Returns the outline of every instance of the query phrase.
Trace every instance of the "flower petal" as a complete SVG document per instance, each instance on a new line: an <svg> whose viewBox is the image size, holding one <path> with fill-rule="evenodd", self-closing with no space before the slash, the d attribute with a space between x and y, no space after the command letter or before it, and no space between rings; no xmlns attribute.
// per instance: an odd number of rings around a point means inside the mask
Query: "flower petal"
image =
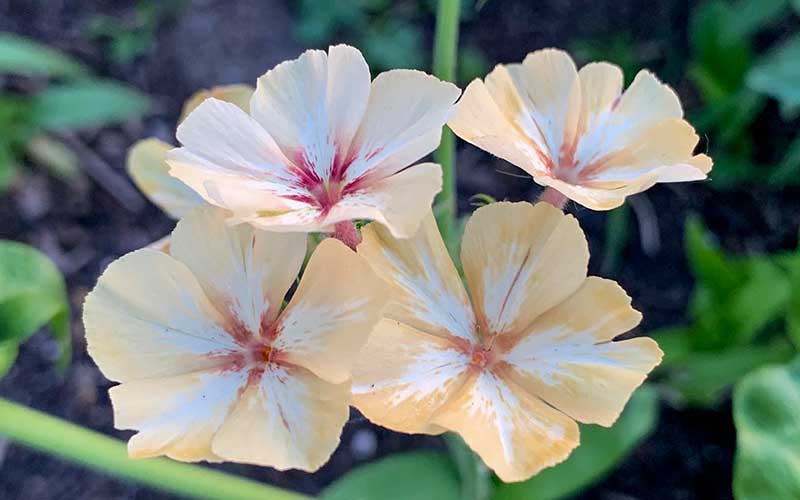
<svg viewBox="0 0 800 500"><path fill-rule="evenodd" d="M478 208L467 223L462 242L461 257L467 282L479 322L484 332L491 334L515 333L526 327L539 315L562 301L577 290L586 277L589 255L587 241L575 218L546 203L531 204L501 202Z"/></svg>
<svg viewBox="0 0 800 500"><path fill-rule="evenodd" d="M621 94L623 85L623 72L618 66L605 62L585 64L578 72L581 89L580 116L580 132L594 129L595 125L609 113Z"/></svg>
<svg viewBox="0 0 800 500"><path fill-rule="evenodd" d="M125 382L140 379L183 374L220 366L225 355L238 348L233 339L221 326L222 318L206 297L196 279L185 265L166 253L150 249L142 249L129 254L110 264L85 302L83 316L89 352L105 376L111 380Z"/></svg>
<svg viewBox="0 0 800 500"><path fill-rule="evenodd" d="M251 85L237 84L217 86L208 89L203 89L196 92L184 103L179 121L181 122L205 100L212 97L220 100L234 104L245 112L249 114L250 101L255 89Z"/></svg>
<svg viewBox="0 0 800 500"><path fill-rule="evenodd" d="M252 115L274 138L286 155L298 166L308 166L322 179L328 179L337 162L344 158L365 111L370 90L370 75L368 66L360 52L355 48L345 45L331 46L328 52L313 50L306 51L297 59L280 64L258 79L257 87L251 103Z"/></svg>
<svg viewBox="0 0 800 500"><path fill-rule="evenodd" d="M171 254L189 267L217 309L245 326L249 334L258 335L262 323L270 324L280 310L286 293L298 275L305 256L307 235L298 233L279 233L263 231L246 224L231 226L226 223L226 214L221 210L211 207L204 207L193 212L177 223L171 242Z"/></svg>
<svg viewBox="0 0 800 500"><path fill-rule="evenodd" d="M538 318L524 333L522 338L503 358L512 368L511 377L527 391L581 422L610 426L617 419L629 397L661 359L662 353L655 342L647 337L613 342L613 338L635 327L641 319L641 315L630 306L630 299L621 287L611 280L589 277L573 295Z"/></svg>
<svg viewBox="0 0 800 500"><path fill-rule="evenodd" d="M168 377L159 377L127 382L109 390L114 410L115 427L119 429L133 429L139 432L129 440L128 449L131 458L142 458L163 455L182 461L221 461L211 450L211 440L238 399L239 392L246 382L248 376L246 371L226 371L209 370Z"/></svg>
<svg viewBox="0 0 800 500"><path fill-rule="evenodd" d="M411 238L417 231L423 218L429 213L435 196L442 188L442 169L437 163L423 163L411 167L389 177L368 184L363 188L346 195L332 209L325 219L326 223L331 224L341 221L364 219L375 220L388 228L396 238Z"/></svg>
<svg viewBox="0 0 800 500"><path fill-rule="evenodd" d="M147 197L152 202L174 219L179 219L194 208L203 204L203 199L192 189L178 179L169 175L169 167L166 161L166 154L173 146L154 138L149 138L137 142L129 151L127 158L127 167L129 174L136 185Z"/></svg>
<svg viewBox="0 0 800 500"><path fill-rule="evenodd" d="M349 383L333 384L322 380L303 368L269 365L258 384L250 384L242 395L241 399L213 440L212 448L214 453L227 460L273 467L280 470L295 468L313 472L325 463L338 444L342 429L349 416L348 402L350 397Z"/></svg>
<svg viewBox="0 0 800 500"><path fill-rule="evenodd" d="M431 418L465 381L469 359L449 341L420 331L394 320L384 319L376 327L359 356L359 360L353 370L353 404L372 422L396 431L408 433L439 433L441 429L431 430Z"/></svg>
<svg viewBox="0 0 800 500"><path fill-rule="evenodd" d="M457 271L448 253L438 229L433 215L429 212L414 237L407 239L395 239L386 228L373 223L362 229L363 240L357 252L366 259L379 276L391 286L391 300L383 314L386 318L398 321L420 331L446 339L455 337L467 340L474 340L474 316L467 295Z"/></svg>
<svg viewBox="0 0 800 500"><path fill-rule="evenodd" d="M512 384L508 384L492 372L485 371L472 375L458 396L447 404L441 413L434 418L435 423L459 433L465 441L504 482L521 481L527 479L544 468L552 466L564 460L579 443L579 429L574 420L524 392Z"/></svg>
<svg viewBox="0 0 800 500"><path fill-rule="evenodd" d="M307 266L297 290L279 319L273 345L287 362L307 368L322 379L332 383L341 383L349 380L351 369L357 355L379 318L386 301L386 286L370 268L366 261L337 240L329 238L321 242L315 250Z"/></svg>
<svg viewBox="0 0 800 500"><path fill-rule="evenodd" d="M177 137L184 147L171 150L167 156L171 174L188 185L210 203L231 210L235 213L254 213L264 210L286 210L304 207L309 204L294 200L308 197L308 192L296 184L294 175L289 169L289 161L283 154L268 133L254 120L235 105L210 97L197 107L178 128Z"/></svg>
<svg viewBox="0 0 800 500"><path fill-rule="evenodd" d="M454 110L453 106L460 94L460 89L454 85L422 72L413 70L392 70L379 74L372 83L369 96L369 104L347 157L355 159L346 172L346 181L352 181L365 175L379 179L393 174L412 164L431 152L440 144L442 128Z"/></svg>

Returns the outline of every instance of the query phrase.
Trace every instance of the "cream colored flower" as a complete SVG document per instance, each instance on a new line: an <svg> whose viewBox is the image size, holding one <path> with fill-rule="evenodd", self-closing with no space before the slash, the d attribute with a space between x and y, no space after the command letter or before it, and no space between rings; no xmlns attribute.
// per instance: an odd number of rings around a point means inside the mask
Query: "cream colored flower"
<svg viewBox="0 0 800 500"><path fill-rule="evenodd" d="M466 292L431 215L412 239L397 240L375 223L366 227L358 251L392 288L392 299L361 353L353 373L354 404L369 420L394 430L411 433L457 432L504 481L520 481L565 459L580 441L576 421L610 426L618 417L630 395L663 356L656 343L647 337L613 342L613 338L637 325L642 316L630 306L630 297L613 281L587 276L588 250L586 239L574 218L545 203L497 203L478 209L466 225L461 256L470 295Z"/></svg>
<svg viewBox="0 0 800 500"><path fill-rule="evenodd" d="M181 461L225 460L312 471L323 465L336 446L349 412L351 364L377 319L384 304L385 286L363 260L337 240L327 239L317 247L289 304L282 308L285 293L292 286L303 262L306 248L306 234L280 234L257 230L247 225L230 227L219 210L205 206L184 217L174 230L170 254L150 249L135 250L110 265L84 303L84 320L89 352L107 378L121 383L110 390L116 428L138 430L127 444L131 457L165 455Z"/></svg>
<svg viewBox="0 0 800 500"><path fill-rule="evenodd" d="M308 50L297 59L280 64L259 79L248 113L231 104L210 97L197 107L178 128L177 136L183 147L169 152L170 174L185 182L210 203L233 212L233 219L277 231L330 231L336 223L356 219L373 219L385 225L398 237L412 236L441 186L441 167L430 162L408 167L438 147L442 129L461 91L455 86L418 71L394 70L380 74L371 82L368 66L357 49L339 44L328 51Z"/></svg>
<svg viewBox="0 0 800 500"><path fill-rule="evenodd" d="M139 141L129 150L127 160L127 169L134 182L150 201L174 219L179 219L198 206L205 204L201 197L181 181L169 175L169 167L166 162L166 153L174 147L156 138L148 138ZM181 116L180 122L205 100L211 97L231 103L245 110L249 109L249 101L254 91L252 87L245 85L226 85L198 91L185 102Z"/></svg>
<svg viewBox="0 0 800 500"><path fill-rule="evenodd" d="M640 71L628 89L622 93L623 75L617 66L604 62L587 64L578 71L569 54L555 49L544 49L529 54L521 64L498 65L483 81L477 79L468 86L449 125L459 137L526 170L539 185L552 187L567 197L591 209L606 210L622 205L626 196L644 191L656 183L689 181L705 179L712 166L712 160L704 154L692 155L699 138L693 128L684 120L681 105L674 91L647 71Z"/></svg>

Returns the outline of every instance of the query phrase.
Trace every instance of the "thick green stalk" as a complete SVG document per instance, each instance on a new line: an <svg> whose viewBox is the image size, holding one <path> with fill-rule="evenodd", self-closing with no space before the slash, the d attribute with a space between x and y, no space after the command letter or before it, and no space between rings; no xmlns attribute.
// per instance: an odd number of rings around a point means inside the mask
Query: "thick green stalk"
<svg viewBox="0 0 800 500"><path fill-rule="evenodd" d="M223 498L227 500L309 500L309 497L200 466L192 465L161 458L132 460L128 458L125 443L65 421L0 398L0 434L7 436L11 440L49 454L93 468L119 478L131 480L186 497L198 499L218 500Z"/></svg>
<svg viewBox="0 0 800 500"><path fill-rule="evenodd" d="M439 0L437 13L433 60L433 70L435 75L443 80L454 81L456 65L459 27L460 0ZM435 211L440 229L446 242L450 244L455 232L456 224L456 177L454 161L455 157L455 138L452 132L445 126L440 146L434 156L436 161L443 167L443 185L442 190L438 197Z"/></svg>

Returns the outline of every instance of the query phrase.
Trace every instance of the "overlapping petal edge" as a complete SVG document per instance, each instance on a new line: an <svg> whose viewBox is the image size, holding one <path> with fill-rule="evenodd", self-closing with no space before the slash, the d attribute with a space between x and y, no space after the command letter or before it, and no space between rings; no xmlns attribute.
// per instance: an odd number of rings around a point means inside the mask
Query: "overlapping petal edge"
<svg viewBox="0 0 800 500"><path fill-rule="evenodd" d="M361 353L353 373L354 404L369 420L397 431L413 433L437 433L448 429L459 433L503 481L520 481L565 459L580 441L577 421L608 426L615 421L630 396L663 356L655 341L646 337L613 342L614 338L636 326L642 316L630 306L630 297L613 281L587 276L588 246L576 219L545 203L497 203L478 209L466 225L461 255L469 296L448 254L431 215L412 239L399 240L374 223L366 227L358 251L392 288L392 300Z"/></svg>

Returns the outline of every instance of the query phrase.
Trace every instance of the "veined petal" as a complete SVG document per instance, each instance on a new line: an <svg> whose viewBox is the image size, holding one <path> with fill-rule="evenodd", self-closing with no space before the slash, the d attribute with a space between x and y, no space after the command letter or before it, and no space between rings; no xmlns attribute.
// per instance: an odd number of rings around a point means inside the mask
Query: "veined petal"
<svg viewBox="0 0 800 500"><path fill-rule="evenodd" d="M211 450L212 439L238 398L240 390L246 382L248 375L246 371L221 371L212 369L168 377L160 377L128 382L111 388L109 392L114 410L115 427L119 429L133 429L139 432L129 440L128 449L131 458L142 458L163 455L182 461L221 461Z"/></svg>
<svg viewBox="0 0 800 500"><path fill-rule="evenodd" d="M285 294L297 277L305 256L307 235L297 233L279 233L263 231L246 224L231 226L226 223L226 214L221 210L211 207L203 207L193 212L178 222L171 241L171 254L189 267L219 312L228 313L228 321L237 321L229 326L232 331L238 330L240 321L247 331L237 333L243 335L257 335L262 324L271 323L281 308Z"/></svg>
<svg viewBox="0 0 800 500"><path fill-rule="evenodd" d="M633 194L629 186L613 189L606 187L594 187L583 185L572 184L553 177L542 176L540 177L534 177L535 182L546 187L551 187L557 190L568 198L584 206L593 210L610 210L618 207L622 205L628 195ZM641 190L637 189L633 192L638 192Z"/></svg>
<svg viewBox="0 0 800 500"><path fill-rule="evenodd" d="M166 154L173 146L154 138L149 138L137 142L128 152L127 161L127 167L129 174L137 186L146 196L152 202L174 219L180 218L196 207L201 205L205 202L195 191L178 179L169 175L169 166L166 162Z"/></svg>
<svg viewBox="0 0 800 500"><path fill-rule="evenodd" d="M341 431L349 415L350 383L332 384L322 380L301 367L268 365L258 384L250 384L214 439L212 445L213 452L224 459L273 467L280 470L295 468L313 472L324 464L339 443Z"/></svg>
<svg viewBox="0 0 800 500"><path fill-rule="evenodd" d="M413 70L392 70L379 74L372 83L369 95L369 103L348 155L354 161L346 170L346 180L351 182L365 175L373 179L379 179L398 172L433 151L440 143L442 128L454 110L454 105L460 94L460 89L454 85L422 72Z"/></svg>
<svg viewBox="0 0 800 500"><path fill-rule="evenodd" d="M585 64L577 73L581 88L581 92L579 128L579 135L589 130L594 130L597 123L605 118L611 111L621 94L623 85L623 72L618 66L605 62Z"/></svg>
<svg viewBox="0 0 800 500"><path fill-rule="evenodd" d="M415 235L407 239L395 239L386 228L374 223L362 228L363 241L358 248L358 253L366 259L379 276L389 284L391 299L384 312L384 317L404 323L420 331L446 339L455 338L474 340L475 319L465 290L455 267L450 258L436 224L433 214L429 212Z"/></svg>
<svg viewBox="0 0 800 500"><path fill-rule="evenodd" d="M122 257L109 265L84 303L83 317L89 353L107 378L121 382L189 373L222 366L225 356L238 349L233 337L221 327L222 318L205 295L196 279L185 265L166 253L150 249L142 249Z"/></svg>
<svg viewBox="0 0 800 500"><path fill-rule="evenodd" d="M531 204L502 202L484 206L475 211L466 226L462 242L461 257L468 286L482 330L488 334L515 333L526 327L539 315L562 301L576 291L586 277L589 256L587 241L575 218L546 203Z"/></svg>
<svg viewBox="0 0 800 500"><path fill-rule="evenodd" d="M541 316L522 335L522 339L502 358L510 365L509 376L527 391L579 421L610 426L618 417L634 389L642 383L647 375L661 360L662 353L655 342L647 337L614 342L612 339L636 326L642 316L630 306L630 298L615 282L590 276L573 295Z"/></svg>
<svg viewBox="0 0 800 500"><path fill-rule="evenodd" d="M459 433L465 441L504 482L521 481L527 479L544 468L552 466L564 460L579 443L579 429L574 420L498 377L492 372L485 371L472 375L455 399L449 402L433 420L436 424Z"/></svg>
<svg viewBox="0 0 800 500"><path fill-rule="evenodd" d="M386 286L370 268L366 261L337 240L330 238L321 242L314 251L297 290L278 321L273 347L281 352L281 356L290 363L305 367L324 380L333 383L341 383L349 380L352 366L369 333L378 321L387 299Z"/></svg>
<svg viewBox="0 0 800 500"><path fill-rule="evenodd" d="M332 209L324 220L331 225L341 221L364 219L374 220L387 227L394 236L400 238L411 238L417 231L423 219L429 211L435 196L442 188L442 170L438 164L424 163L413 166L393 175L368 184L363 188L347 194Z"/></svg>
<svg viewBox="0 0 800 500"><path fill-rule="evenodd" d="M310 169L321 179L328 179L338 163L343 160L365 111L370 92L370 76L369 69L361 53L355 48L344 45L331 46L328 52L313 50L306 51L297 59L280 64L259 78L256 91L251 102L251 111L254 117L274 138L284 152L298 167Z"/></svg>
<svg viewBox="0 0 800 500"><path fill-rule="evenodd" d="M395 320L383 319L376 327L359 355L359 360L353 370L353 404L370 420L392 430L408 433L439 433L442 429L432 429L431 418L466 381L469 359L448 340L422 332Z"/></svg>
<svg viewBox="0 0 800 500"><path fill-rule="evenodd" d="M245 112L249 114L250 101L255 89L251 85L237 84L217 86L208 89L202 89L196 92L186 100L183 106L179 122L181 122L195 109L205 100L212 97L216 99L234 104Z"/></svg>

